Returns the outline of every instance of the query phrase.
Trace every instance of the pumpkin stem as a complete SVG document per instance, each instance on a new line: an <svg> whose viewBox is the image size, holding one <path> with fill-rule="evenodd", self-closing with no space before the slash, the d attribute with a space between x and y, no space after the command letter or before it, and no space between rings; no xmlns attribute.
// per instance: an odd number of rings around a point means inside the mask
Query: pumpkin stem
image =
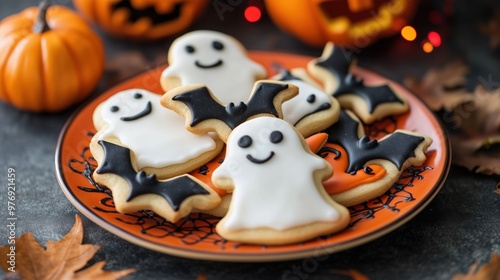
<svg viewBox="0 0 500 280"><path fill-rule="evenodd" d="M40 34L44 32L49 31L50 29L47 22L46 15L47 11L51 4L51 0L42 0L39 5L38 8L38 14L37 18L33 27L33 32Z"/></svg>

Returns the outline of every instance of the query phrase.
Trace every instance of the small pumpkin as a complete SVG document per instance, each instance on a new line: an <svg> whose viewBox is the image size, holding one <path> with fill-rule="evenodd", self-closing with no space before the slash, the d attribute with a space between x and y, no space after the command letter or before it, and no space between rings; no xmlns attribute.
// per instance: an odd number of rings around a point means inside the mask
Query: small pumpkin
<svg viewBox="0 0 500 280"><path fill-rule="evenodd" d="M280 1L266 0L265 4L268 12L275 24L304 42L313 46L322 47L329 41L346 47L357 48L363 48L373 43L380 38L398 33L412 17L418 5L418 0L289 0L285 6Z"/></svg>
<svg viewBox="0 0 500 280"><path fill-rule="evenodd" d="M101 27L111 35L139 40L153 40L172 35L181 32L194 22L201 14L209 2L209 0L178 0L174 1L168 0L73 0L75 7L87 18Z"/></svg>
<svg viewBox="0 0 500 280"><path fill-rule="evenodd" d="M12 15L0 22L0 77L0 99L18 108L35 112L53 112L62 110L82 100L90 94L99 81L104 69L104 48L100 39L82 18L70 9L60 6L50 6L50 1L41 1L39 8L35 7L28 8L18 14Z"/></svg>

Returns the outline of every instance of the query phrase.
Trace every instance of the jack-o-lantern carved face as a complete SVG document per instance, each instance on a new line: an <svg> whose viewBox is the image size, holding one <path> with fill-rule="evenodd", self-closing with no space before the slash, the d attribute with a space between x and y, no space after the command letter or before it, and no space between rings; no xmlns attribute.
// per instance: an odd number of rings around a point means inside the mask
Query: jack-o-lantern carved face
<svg viewBox="0 0 500 280"><path fill-rule="evenodd" d="M109 33L115 36L144 40L156 39L175 34L185 29L196 20L209 2L208 0L179 0L175 1L155 0L73 0L76 7L82 13L89 19L100 26Z"/></svg>
<svg viewBox="0 0 500 280"><path fill-rule="evenodd" d="M267 0L266 6L269 13L276 24L310 45L321 46L330 41L340 45L358 48L363 48L374 42L379 38L397 33L411 17L417 5L418 0L291 0L285 5L280 5L275 1Z"/></svg>

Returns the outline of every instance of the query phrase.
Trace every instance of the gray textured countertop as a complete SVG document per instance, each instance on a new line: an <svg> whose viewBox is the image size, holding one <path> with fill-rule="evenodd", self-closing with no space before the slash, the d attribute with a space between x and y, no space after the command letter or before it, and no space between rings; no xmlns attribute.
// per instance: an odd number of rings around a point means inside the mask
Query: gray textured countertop
<svg viewBox="0 0 500 280"><path fill-rule="evenodd" d="M303 268L308 265L305 260L267 263L231 263L191 260L158 253L129 243L101 228L82 215L84 230L84 242L103 245L91 262L107 260L106 269L113 270L136 268L137 272L125 279L194 279L204 272L208 279L334 279L347 279L332 272L336 270L355 269L371 279L448 279L454 274L466 272L475 261L487 262L492 252L500 252L500 196L493 193L499 177L474 174L460 167L453 166L444 185L433 201L419 214L407 223L392 232L364 245L331 255L324 260L318 262L310 272L305 272ZM7 180L8 168L15 168L17 189L17 236L31 231L42 245L51 240L58 240L68 232L74 223L75 214L79 213L64 195L57 183L54 168L54 156L59 135L63 126L76 107L57 114L35 114L20 111L0 102L0 182L5 187ZM469 26L489 17L492 8L487 1L475 1L473 9L457 2L457 19L450 23L449 37L445 39L445 45L431 54L425 55L414 45L410 49L400 48L396 38L384 40L359 53L359 64L401 83L405 73L421 74L429 67L449 60L454 57L463 57L471 67L471 83L482 77L500 80L500 54L489 49L487 40ZM289 52L317 56L322 51L308 47L278 30L266 17L260 22L252 25L241 21L239 16L244 8L236 7L222 22L210 6L204 16L191 29L213 29L225 32L236 37L250 50L268 50ZM153 61L158 56L165 55L172 38L149 44L134 43L109 37L101 32L108 58L125 51L140 51ZM0 4L0 19L31 5L35 1L3 0ZM2 224L6 224L7 210L6 187L0 193ZM7 233L6 226L0 226L0 244L5 244ZM109 86L103 82L94 92L95 97Z"/></svg>

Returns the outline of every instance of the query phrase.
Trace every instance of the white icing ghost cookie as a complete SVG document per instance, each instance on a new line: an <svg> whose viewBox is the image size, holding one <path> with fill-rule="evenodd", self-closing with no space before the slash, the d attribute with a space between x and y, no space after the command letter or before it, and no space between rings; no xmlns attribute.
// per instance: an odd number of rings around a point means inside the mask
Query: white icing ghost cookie
<svg viewBox="0 0 500 280"><path fill-rule="evenodd" d="M307 74L305 69L297 68L290 71L284 70L279 74L272 78L281 81L292 84L298 87L299 91L297 96L283 103L282 107L283 113L283 119L291 124L305 137L321 131L327 128L333 124L338 120L340 111L340 106L337 100L323 91Z"/></svg>
<svg viewBox="0 0 500 280"><path fill-rule="evenodd" d="M169 65L163 72L161 76L161 83L163 90L168 91L181 85L198 84L205 84L214 93L218 100L225 104L232 102L237 104L241 101L246 102L250 96L251 90L255 81L265 78L266 74L265 68L251 60L247 55L244 46L234 38L225 34L215 31L201 30L188 33L176 39L172 44L168 52L168 61Z"/></svg>
<svg viewBox="0 0 500 280"><path fill-rule="evenodd" d="M97 143L100 139L123 146L131 150L133 154L132 160L135 168L144 171L148 174L155 174L159 179L163 179L186 173L207 162L219 154L223 147L222 141L207 134L196 135L184 129L184 119L175 113L161 106L160 101L161 96L142 89L131 89L115 94L98 106L93 115L94 126L99 131L92 139L90 147L94 156L98 161L103 155L102 149Z"/></svg>
<svg viewBox="0 0 500 280"><path fill-rule="evenodd" d="M323 188L322 181L332 175L332 168L326 161L311 152L304 139L288 122L272 117L259 117L250 120L235 128L228 139L225 161L213 172L212 181L217 187L232 191L232 198L227 215L217 225L216 230L224 239L246 243L271 244L282 244L305 241L318 236L340 231L347 226L350 218L348 210L331 199Z"/></svg>

